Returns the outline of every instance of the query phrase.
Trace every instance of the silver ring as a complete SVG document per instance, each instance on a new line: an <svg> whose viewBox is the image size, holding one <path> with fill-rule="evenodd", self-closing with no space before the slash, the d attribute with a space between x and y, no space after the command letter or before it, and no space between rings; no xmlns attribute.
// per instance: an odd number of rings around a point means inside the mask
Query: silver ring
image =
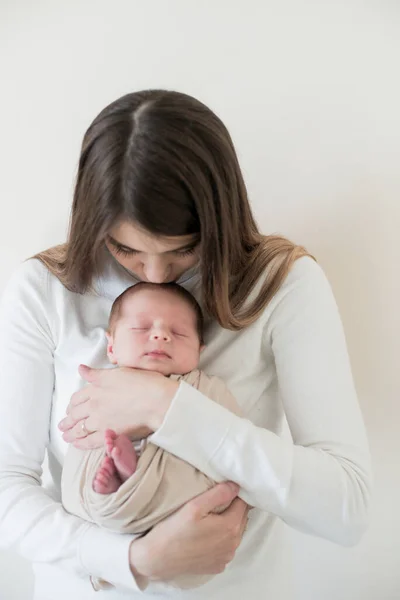
<svg viewBox="0 0 400 600"><path fill-rule="evenodd" d="M87 428L86 425L85 420L82 420L81 423L81 429L85 437L89 435L90 433Z"/></svg>

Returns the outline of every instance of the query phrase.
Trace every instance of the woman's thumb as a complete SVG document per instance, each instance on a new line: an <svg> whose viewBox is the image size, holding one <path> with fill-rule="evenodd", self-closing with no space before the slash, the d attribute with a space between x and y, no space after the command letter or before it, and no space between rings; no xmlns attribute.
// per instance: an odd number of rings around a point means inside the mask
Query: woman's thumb
<svg viewBox="0 0 400 600"><path fill-rule="evenodd" d="M217 509L223 506L228 506L237 496L239 492L239 486L232 482L225 482L215 485L214 487L198 496L189 503L198 515L201 517L207 516L209 514L217 511Z"/></svg>
<svg viewBox="0 0 400 600"><path fill-rule="evenodd" d="M97 373L97 370L83 364L80 364L78 370L79 373L82 379L89 383L93 383L95 381Z"/></svg>

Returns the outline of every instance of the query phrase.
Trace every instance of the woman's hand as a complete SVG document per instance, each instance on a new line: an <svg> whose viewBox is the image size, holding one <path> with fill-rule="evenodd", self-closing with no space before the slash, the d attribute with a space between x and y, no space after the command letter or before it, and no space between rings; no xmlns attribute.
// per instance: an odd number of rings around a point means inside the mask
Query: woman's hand
<svg viewBox="0 0 400 600"><path fill-rule="evenodd" d="M240 543L247 524L249 507L246 503L237 497L239 487L229 481L218 485L189 502L178 511L154 527L147 535L134 541L130 549L130 563L133 574L137 577L144 577L151 580L170 581L181 575L208 574L220 574L234 557L235 552ZM213 514L217 507L231 505L221 514Z"/></svg>
<svg viewBox="0 0 400 600"><path fill-rule="evenodd" d="M127 368L95 369L82 365L78 368L80 374L89 384L74 394L67 409L67 417L60 422L59 427L64 433L63 439L82 449L89 449L99 447L104 443L104 433L106 429L113 429L117 434L125 433L137 439L145 437L157 429L161 424L180 383L154 372Z"/></svg>

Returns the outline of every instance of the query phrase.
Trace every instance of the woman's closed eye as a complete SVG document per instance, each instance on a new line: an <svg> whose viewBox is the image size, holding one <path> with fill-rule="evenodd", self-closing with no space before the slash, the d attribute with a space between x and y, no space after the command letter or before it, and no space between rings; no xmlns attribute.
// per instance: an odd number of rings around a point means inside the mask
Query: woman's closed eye
<svg viewBox="0 0 400 600"><path fill-rule="evenodd" d="M127 256L131 256L140 253L136 250L127 248L123 246L118 245L114 243L113 242L113 247L117 255Z"/></svg>
<svg viewBox="0 0 400 600"><path fill-rule="evenodd" d="M180 257L184 257L192 255L195 253L197 246L198 245L182 250L178 250L174 252L174 254Z"/></svg>
<svg viewBox="0 0 400 600"><path fill-rule="evenodd" d="M140 250L137 250L121 245L114 240L109 237L109 241L113 247L113 248L117 255L125 256L126 257L141 254ZM186 257L194 254L198 247L199 243L187 248L176 250L171 251L171 253L178 257Z"/></svg>
<svg viewBox="0 0 400 600"><path fill-rule="evenodd" d="M114 245L114 249L117 255L125 256L126 257L140 254L140 252L136 250ZM178 257L186 257L194 254L196 249L195 247L184 250L176 251L172 252Z"/></svg>

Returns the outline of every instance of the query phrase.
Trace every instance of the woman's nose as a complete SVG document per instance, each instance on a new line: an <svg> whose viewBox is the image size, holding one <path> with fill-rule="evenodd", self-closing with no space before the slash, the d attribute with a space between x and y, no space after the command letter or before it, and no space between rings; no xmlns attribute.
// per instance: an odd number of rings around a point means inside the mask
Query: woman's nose
<svg viewBox="0 0 400 600"><path fill-rule="evenodd" d="M169 271L169 267L162 263L157 261L153 261L143 265L143 270L146 277L149 282L154 283L163 283L167 280Z"/></svg>

